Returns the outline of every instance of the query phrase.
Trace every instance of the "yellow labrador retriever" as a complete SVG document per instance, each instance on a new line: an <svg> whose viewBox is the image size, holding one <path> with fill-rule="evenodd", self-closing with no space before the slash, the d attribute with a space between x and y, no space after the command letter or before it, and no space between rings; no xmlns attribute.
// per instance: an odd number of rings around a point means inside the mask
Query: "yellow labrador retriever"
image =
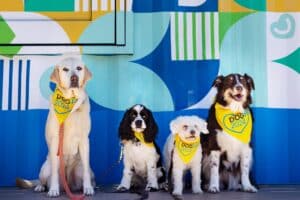
<svg viewBox="0 0 300 200"><path fill-rule="evenodd" d="M90 111L90 106L88 97L85 91L85 83L91 78L91 74L80 59L71 57L68 57L61 61L55 68L51 76L51 81L55 83L57 88L60 92L60 97L64 99L70 99L75 97L77 100L73 108L64 122L64 126L63 153L65 165L66 177L67 182L71 190L82 190L85 195L94 195L94 176L89 163L89 134L91 126ZM39 181L34 190L38 192L44 192L47 186L48 190L48 197L55 197L59 196L62 186L59 175L59 158L57 155L59 143L59 128L60 124L56 115L57 112L53 98L50 99L51 104L46 124L46 140L48 147L48 153L47 158L41 168L39 176Z"/></svg>

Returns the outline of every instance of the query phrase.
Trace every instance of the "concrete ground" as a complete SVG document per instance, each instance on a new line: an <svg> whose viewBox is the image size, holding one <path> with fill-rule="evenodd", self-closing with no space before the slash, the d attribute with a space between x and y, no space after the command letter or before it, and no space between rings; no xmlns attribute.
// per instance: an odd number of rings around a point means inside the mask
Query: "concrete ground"
<svg viewBox="0 0 300 200"><path fill-rule="evenodd" d="M258 193L230 192L226 191L216 194L205 193L198 195L191 194L187 192L183 195L184 199L189 200L253 200L300 200L300 185L286 185L284 186L260 186ZM36 199L40 199L49 200L45 193L36 193L31 190L22 189L14 188L5 188L1 187L0 190L0 200L7 200L28 199L32 200ZM87 197L86 200L102 199L109 200L134 200L139 199L139 196L135 194L121 193L110 193L112 189L106 188L101 188L96 190L96 194L92 197ZM173 200L169 193L163 192L150 192L148 200ZM53 198L56 200L66 200L68 199L64 193L58 198Z"/></svg>

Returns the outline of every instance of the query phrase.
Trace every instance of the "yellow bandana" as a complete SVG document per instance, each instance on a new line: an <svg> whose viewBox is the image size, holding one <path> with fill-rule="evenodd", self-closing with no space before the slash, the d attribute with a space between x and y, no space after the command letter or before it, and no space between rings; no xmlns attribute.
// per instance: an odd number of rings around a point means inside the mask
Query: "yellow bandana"
<svg viewBox="0 0 300 200"><path fill-rule="evenodd" d="M221 105L217 103L215 105L216 114L216 118L218 123L226 133L236 138L242 142L246 144L249 144L251 138L252 128L252 118L249 109L246 109L244 113L234 113L229 109L225 108Z"/></svg>
<svg viewBox="0 0 300 200"><path fill-rule="evenodd" d="M189 163L194 156L197 150L199 145L200 145L200 137L199 137L194 141L185 141L180 138L178 134L176 134L175 139L175 146L179 155L179 156L184 163L187 164Z"/></svg>
<svg viewBox="0 0 300 200"><path fill-rule="evenodd" d="M61 125L66 119L72 110L74 106L78 99L74 97L69 98L69 99L64 97L62 92L57 88L56 88L54 92L52 97L52 101L54 106L54 110L58 120Z"/></svg>
<svg viewBox="0 0 300 200"><path fill-rule="evenodd" d="M154 147L154 143L152 141L151 143L145 142L144 138L143 133L138 132L134 132L135 137L142 143L148 146L149 147Z"/></svg>

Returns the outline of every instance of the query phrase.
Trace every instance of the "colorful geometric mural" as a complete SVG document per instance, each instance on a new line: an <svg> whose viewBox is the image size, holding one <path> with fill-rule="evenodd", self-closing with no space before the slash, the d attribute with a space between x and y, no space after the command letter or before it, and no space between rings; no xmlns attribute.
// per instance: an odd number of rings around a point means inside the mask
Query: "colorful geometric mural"
<svg viewBox="0 0 300 200"><path fill-rule="evenodd" d="M300 162L297 156L300 127L298 122L300 111L300 6L292 0L176 0L172 1L140 0L52 0L39 1L35 0L15 1L0 0L0 154L4 163L0 164L0 186L13 186L15 177L36 178L47 151L44 136L44 127L49 105L48 99L55 86L48 80L54 65L58 63L65 53L80 55L93 75L86 88L91 100L92 129L90 138L91 146L91 166L95 172L97 183L119 183L122 166L117 166L110 177L103 178L102 173L118 159L119 147L117 135L118 125L125 110L136 103L143 103L152 110L159 126L158 144L162 147L169 133L169 123L175 116L195 114L203 118L207 118L207 112L214 97L215 90L211 88L213 81L218 74L246 73L253 77L255 84L253 95L254 125L254 180L259 184L293 184L300 183ZM19 168L21 162L23 167Z"/></svg>

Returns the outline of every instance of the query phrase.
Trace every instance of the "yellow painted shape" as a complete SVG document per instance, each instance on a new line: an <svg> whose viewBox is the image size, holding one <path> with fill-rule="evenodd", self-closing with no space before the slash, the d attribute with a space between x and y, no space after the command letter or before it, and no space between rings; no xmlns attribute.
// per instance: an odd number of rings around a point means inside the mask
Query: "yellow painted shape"
<svg viewBox="0 0 300 200"><path fill-rule="evenodd" d="M0 0L0 11L24 11L24 9L23 0Z"/></svg>
<svg viewBox="0 0 300 200"><path fill-rule="evenodd" d="M66 21L57 21L58 24L64 29L71 41L71 43L75 43L78 42L79 38L88 25L92 22L88 21L72 21L74 22Z"/></svg>
<svg viewBox="0 0 300 200"><path fill-rule="evenodd" d="M267 0L267 9L268 11L281 12L291 12L300 11L300 1L298 0Z"/></svg>
<svg viewBox="0 0 300 200"><path fill-rule="evenodd" d="M219 5L218 3L219 8L219 12L250 12L254 10L250 9L249 9L242 6L238 4L233 0L219 0Z"/></svg>

